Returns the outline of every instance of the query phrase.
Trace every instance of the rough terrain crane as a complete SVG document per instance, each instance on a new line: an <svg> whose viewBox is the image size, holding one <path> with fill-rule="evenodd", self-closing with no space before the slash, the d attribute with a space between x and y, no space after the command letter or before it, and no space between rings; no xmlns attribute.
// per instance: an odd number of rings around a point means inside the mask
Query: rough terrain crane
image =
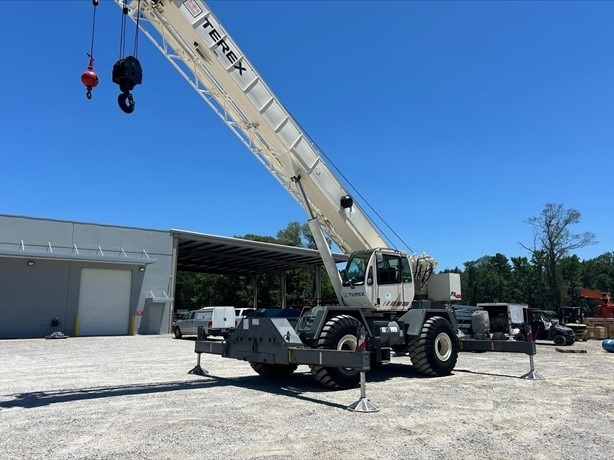
<svg viewBox="0 0 614 460"><path fill-rule="evenodd" d="M314 143L270 89L207 5L202 0L135 0L128 4L120 0L114 0L283 187L306 211L310 228L339 301L337 306L315 306L300 313L290 309L261 311L243 320L223 343L197 339L195 353L216 353L228 357L249 361L253 369L263 376L282 377L292 374L299 364L309 364L316 379L329 388L346 388L359 384L359 369L391 360L391 351L408 354L414 367L426 376L450 375L456 363L459 348L455 315L445 304L460 298L460 276L456 274L433 274L437 262L427 255L413 255L393 248L335 175ZM326 240L326 233L349 258L346 269L338 270Z"/></svg>

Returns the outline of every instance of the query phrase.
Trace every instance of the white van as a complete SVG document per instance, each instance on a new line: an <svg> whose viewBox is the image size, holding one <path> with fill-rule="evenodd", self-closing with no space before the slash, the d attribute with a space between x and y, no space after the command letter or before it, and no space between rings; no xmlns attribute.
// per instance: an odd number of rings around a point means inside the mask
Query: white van
<svg viewBox="0 0 614 460"><path fill-rule="evenodd" d="M205 337L210 335L217 336L226 336L230 330L235 327L235 308L231 306L213 306L211 307L205 307L191 312L183 318L173 323L173 331L175 338L179 339L183 336L190 335L198 335L198 327L203 326Z"/></svg>
<svg viewBox="0 0 614 460"><path fill-rule="evenodd" d="M235 308L231 306L215 306L213 307L207 307L201 310L205 311L205 313L210 312L210 317L205 330L205 336L210 335L227 337L228 332L235 327Z"/></svg>

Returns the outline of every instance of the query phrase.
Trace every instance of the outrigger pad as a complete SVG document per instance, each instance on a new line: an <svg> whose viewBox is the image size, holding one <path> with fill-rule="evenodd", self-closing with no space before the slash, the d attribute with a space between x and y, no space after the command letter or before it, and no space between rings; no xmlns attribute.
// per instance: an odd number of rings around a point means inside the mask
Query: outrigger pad
<svg viewBox="0 0 614 460"><path fill-rule="evenodd" d="M188 374L193 374L197 375L204 376L208 375L208 371L204 370L200 365L198 365L189 371L188 370Z"/></svg>
<svg viewBox="0 0 614 460"><path fill-rule="evenodd" d="M371 402L367 397L361 398L357 401L351 404L347 409L351 411L360 412L376 412L380 410L378 406Z"/></svg>

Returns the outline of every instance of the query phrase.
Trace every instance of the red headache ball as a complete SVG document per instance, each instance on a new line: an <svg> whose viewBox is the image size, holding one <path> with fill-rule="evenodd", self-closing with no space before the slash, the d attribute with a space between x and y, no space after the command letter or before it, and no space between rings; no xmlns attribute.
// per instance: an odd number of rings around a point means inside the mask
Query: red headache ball
<svg viewBox="0 0 614 460"><path fill-rule="evenodd" d="M82 73L81 78L82 83L89 89L93 88L94 87L98 84L99 80L98 75L92 70L86 70L86 71Z"/></svg>

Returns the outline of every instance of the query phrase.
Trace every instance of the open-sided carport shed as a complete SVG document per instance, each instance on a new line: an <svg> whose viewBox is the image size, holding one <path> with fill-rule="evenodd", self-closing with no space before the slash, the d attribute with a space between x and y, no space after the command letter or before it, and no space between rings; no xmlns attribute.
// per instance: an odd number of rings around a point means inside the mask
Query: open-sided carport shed
<svg viewBox="0 0 614 460"><path fill-rule="evenodd" d="M281 306L285 308L285 274L287 270L300 268L314 270L317 289L316 296L321 299L320 284L320 268L323 264L320 254L317 250L308 249L242 239L203 234L180 230L171 230L173 237L173 245L175 262L173 266L176 271L200 272L225 275L250 276L254 279L254 305L256 305L257 295L255 280L258 275L272 273L280 274L280 286L282 302ZM334 253L333 257L338 264L347 261L348 257L344 254ZM176 272L172 275L176 280Z"/></svg>

